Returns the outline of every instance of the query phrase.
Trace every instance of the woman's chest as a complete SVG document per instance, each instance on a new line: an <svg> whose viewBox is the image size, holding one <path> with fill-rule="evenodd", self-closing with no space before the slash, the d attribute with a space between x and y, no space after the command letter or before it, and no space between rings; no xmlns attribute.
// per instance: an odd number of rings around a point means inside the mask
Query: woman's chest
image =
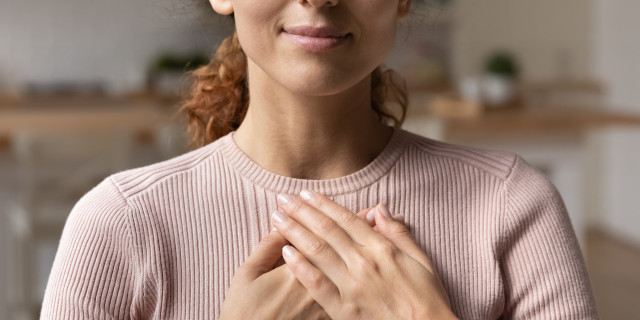
<svg viewBox="0 0 640 320"><path fill-rule="evenodd" d="M216 206L196 205L186 206L194 209L172 214L156 227L152 239L158 244L147 255L160 265L158 276L153 278L156 293L153 300L157 310L163 310L163 314L157 314L158 318L179 318L186 313L199 317L217 317L235 271L253 251L258 243L271 229L269 213L276 209L275 203L253 201L242 205L221 202ZM431 259L449 295L454 312L461 318L488 319L497 318L503 309L504 292L499 263L495 253L499 231L498 223L483 211L486 206L462 204L455 205L435 201L428 204L422 200L388 203L392 213L402 212L402 220L409 228L415 240ZM370 204L364 203L355 205L351 202L353 212ZM453 215L451 208L457 209Z"/></svg>

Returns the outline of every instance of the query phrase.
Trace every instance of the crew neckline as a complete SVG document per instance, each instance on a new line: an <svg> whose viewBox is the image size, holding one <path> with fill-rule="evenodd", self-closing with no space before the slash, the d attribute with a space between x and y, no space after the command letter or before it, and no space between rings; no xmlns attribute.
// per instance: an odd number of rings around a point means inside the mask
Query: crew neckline
<svg viewBox="0 0 640 320"><path fill-rule="evenodd" d="M357 171L345 176L324 180L302 179L280 175L263 168L240 149L233 138L234 131L220 138L222 155L229 164L241 175L255 185L271 191L295 194L299 193L302 189L308 189L329 196L334 196L354 192L362 189L383 177L395 164L404 150L406 138L403 129L392 128L393 132L385 147L369 164Z"/></svg>

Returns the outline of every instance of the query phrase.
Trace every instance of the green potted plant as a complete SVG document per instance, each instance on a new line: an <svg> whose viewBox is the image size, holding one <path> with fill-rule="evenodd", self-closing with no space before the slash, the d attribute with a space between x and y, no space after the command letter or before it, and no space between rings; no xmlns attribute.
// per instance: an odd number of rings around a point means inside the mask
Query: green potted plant
<svg viewBox="0 0 640 320"><path fill-rule="evenodd" d="M484 76L482 82L482 90L483 102L490 107L499 107L507 104L514 100L515 96L515 87L519 74L519 69L514 56L507 52L500 51L492 54L486 60L484 71Z"/></svg>

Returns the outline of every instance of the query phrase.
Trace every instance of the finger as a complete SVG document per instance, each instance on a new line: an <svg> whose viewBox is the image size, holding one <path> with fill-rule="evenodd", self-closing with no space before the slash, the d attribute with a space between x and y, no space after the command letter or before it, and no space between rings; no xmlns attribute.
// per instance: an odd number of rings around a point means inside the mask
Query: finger
<svg viewBox="0 0 640 320"><path fill-rule="evenodd" d="M303 190L300 194L300 198L302 198L306 204L323 213L337 223L350 237L352 239L362 245L366 245L380 240L381 236L377 233L373 231L369 224L361 220L356 218L352 212L336 203L323 195L307 190Z"/></svg>
<svg viewBox="0 0 640 320"><path fill-rule="evenodd" d="M376 212L375 219L378 232L402 251L421 264L431 272L433 273L433 265L427 256L416 243L405 225L391 217L388 209L384 204L380 204L375 208Z"/></svg>
<svg viewBox="0 0 640 320"><path fill-rule="evenodd" d="M401 223L404 223L404 216L402 215L394 215L392 218L397 221ZM372 210L373 214L373 218L374 222L372 223L375 223L375 212L376 212L375 208L373 209ZM374 227L373 225L373 230L377 232L379 232L378 227L376 224Z"/></svg>
<svg viewBox="0 0 640 320"><path fill-rule="evenodd" d="M239 270L239 272L245 272L246 276L251 280L256 279L263 274L273 269L273 268L281 257L281 248L289 242L276 230L272 230L268 235L261 240L255 249L245 261Z"/></svg>
<svg viewBox="0 0 640 320"><path fill-rule="evenodd" d="M359 218L366 222L370 227L374 227L375 225L375 208L367 208L355 214L359 217Z"/></svg>
<svg viewBox="0 0 640 320"><path fill-rule="evenodd" d="M320 270L315 267L297 250L288 245L282 248L282 255L287 265L293 274L308 291L310 295L325 311L328 315L336 314L336 307L340 305L340 294L334 283Z"/></svg>
<svg viewBox="0 0 640 320"><path fill-rule="evenodd" d="M336 222L324 213L320 211L298 198L290 195L282 194L278 196L278 202L283 212L314 235L331 246L336 253L344 260L353 255L356 248L355 243L344 229ZM350 219L355 220L366 228L372 228L360 219L354 213L347 211ZM307 252L302 248L296 245L296 248L308 257ZM283 234L289 241L294 241L288 236Z"/></svg>
<svg viewBox="0 0 640 320"><path fill-rule="evenodd" d="M340 281L346 270L346 264L340 255L326 241L307 229L302 225L282 211L277 211L272 215L273 224L280 234L284 237L312 263L330 277L333 281Z"/></svg>

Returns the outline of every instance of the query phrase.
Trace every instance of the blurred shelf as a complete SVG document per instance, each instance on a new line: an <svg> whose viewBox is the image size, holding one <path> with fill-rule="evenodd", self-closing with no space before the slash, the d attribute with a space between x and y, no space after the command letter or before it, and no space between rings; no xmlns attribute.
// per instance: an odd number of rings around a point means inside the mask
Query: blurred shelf
<svg viewBox="0 0 640 320"><path fill-rule="evenodd" d="M536 135L583 134L590 130L611 126L640 126L640 115L633 115L581 108L531 108L524 107L505 110L489 110L479 117L473 118L459 118L448 121L446 136L453 138L463 138L467 139L489 137L514 137L526 135Z"/></svg>
<svg viewBox="0 0 640 320"><path fill-rule="evenodd" d="M0 142L8 140L15 132L22 131L86 131L112 129L121 130L145 131L152 130L177 121L178 109L175 99L165 99L153 96L141 96L117 98L101 97L57 96L55 97L33 97L21 100L18 104L4 108L0 108Z"/></svg>
<svg viewBox="0 0 640 320"><path fill-rule="evenodd" d="M543 92L547 93L552 92L581 92L601 94L605 92L605 88L600 82L593 80L556 80L558 81L536 82L527 82L522 84L520 90L527 92Z"/></svg>
<svg viewBox="0 0 640 320"><path fill-rule="evenodd" d="M518 137L535 135L544 136L563 134L581 134L591 130L611 126L640 126L640 115L619 113L600 109L556 107L539 108L523 106L500 109L486 109L481 113L474 113L473 116L461 117L446 116L434 113L428 109L414 109L409 111L408 117L438 119L444 123L444 135L447 140L471 140L506 137Z"/></svg>

